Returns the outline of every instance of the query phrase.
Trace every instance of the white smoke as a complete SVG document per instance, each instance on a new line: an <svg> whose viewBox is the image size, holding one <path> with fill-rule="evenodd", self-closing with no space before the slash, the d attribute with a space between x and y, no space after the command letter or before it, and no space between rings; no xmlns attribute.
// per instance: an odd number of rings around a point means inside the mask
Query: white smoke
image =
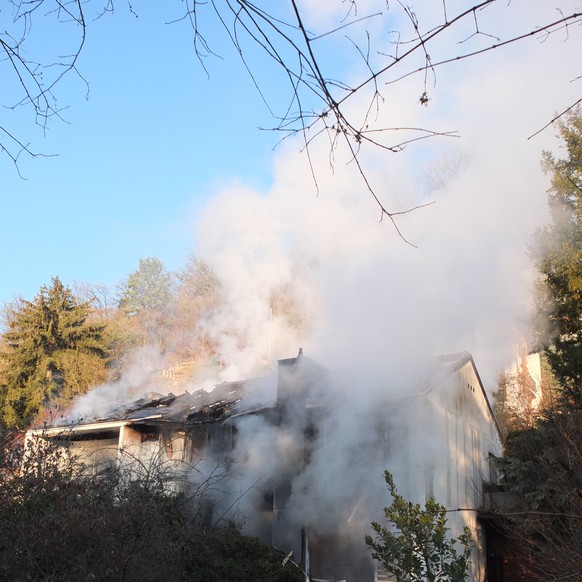
<svg viewBox="0 0 582 582"><path fill-rule="evenodd" d="M196 228L197 249L224 285L227 308L204 323L204 330L217 340L228 369L244 376L270 359L293 356L301 346L306 354L335 372L336 407L325 422L326 439L316 438L310 464L294 481L290 503L299 522L322 531L359 514L353 498L375 498L383 493L378 432L361 430L373 415L378 399L416 389L431 355L470 351L490 395L499 372L512 361L514 344L528 337L534 269L527 250L531 235L546 219L546 182L539 165L541 150L555 147L551 130L531 142L525 139L552 116L558 94L545 88L560 86L565 105L577 100L569 85L567 54L575 54L581 40L572 37L565 47L553 37L545 44L514 45L503 54L440 70L438 88L434 89L427 109L417 103L416 85L409 80L389 89L389 106L377 123L458 131L461 138L436 138L412 145L400 154L362 150L360 160L375 191L388 210L399 211L433 201L433 205L396 217L402 238L386 216L380 223L380 213L348 153L338 148L331 169L329 144L320 139L309 148L319 194L300 141L287 141L274 160L272 186L262 193L236 183L218 192L201 215ZM281 459L294 455L286 446L295 442L256 417L240 424L235 457L244 460L245 484L272 477L282 470ZM414 464L398 455L398 439L407 439L406 452L430 443L436 458L449 452L439 450L443 435L431 435L432 421L421 409L392 416L389 467L411 483L415 480ZM272 323L269 301L274 290L288 285L308 325L291 329L284 320ZM529 24L549 16L527 5ZM368 106L364 94L349 105L355 111ZM538 79L541 66L546 77Z"/></svg>
<svg viewBox="0 0 582 582"><path fill-rule="evenodd" d="M388 89L389 106L377 123L460 131L461 138L435 138L409 147L399 154L362 150L361 162L375 191L387 209L395 212L433 201L433 205L396 217L400 235L387 216L380 222L380 213L348 153L338 150L331 170L329 144L321 140L312 143L309 156L315 169L319 196L301 142L288 140L274 159L272 184L264 193L236 183L218 192L200 216L196 229L197 251L219 278L225 306L202 322L202 328L218 348L222 368L220 379L236 380L253 375L279 358L294 356L299 348L334 372L335 407L325 422L326 437L316 437L310 465L294 479L290 502L298 521L325 533L338 521L358 520L358 498L374 499L383 493L381 454L376 443L388 440L390 469L412 482L415 476L410 460L399 457L399 439L407 441L402 450L410 451L427 443L438 449L439 438L431 438L432 422L422 411L395 411L386 437L369 423L379 399L416 390L430 356L467 350L472 353L486 388L491 392L498 374L513 359L513 346L529 334L530 300L535 272L526 248L532 234L546 219L546 181L539 167L541 150L555 146L548 132L535 141L525 141L560 106L545 88L560 86L566 104L577 99L568 90L565 54L579 54L580 40L572 37L564 48L552 38L544 45L517 45L502 54L439 71L439 82L426 109L418 104L418 85L409 80ZM248 506L258 507L261 488L252 484L276 479L300 451L295 433L277 430L263 418L251 416L238 420L237 444L232 456L241 463L238 485L224 504L228 508L246 490ZM303 325L295 326L272 312L272 295L285 287L302 314ZM364 94L349 105L356 112L369 106ZM528 5L528 18L546 18ZM100 391L110 399L110 387Z"/></svg>
<svg viewBox="0 0 582 582"><path fill-rule="evenodd" d="M546 180L539 166L541 151L555 147L551 129L529 142L526 138L551 118L559 99L566 104L575 101L576 87L568 83L571 65L568 55L574 54L581 41L573 35L566 44L554 34L543 44L535 40L438 70L438 82L428 107L419 106L416 95L419 83L414 78L381 90L388 99L376 124L459 131L460 138L437 137L412 145L399 154L362 149L361 163L376 193L389 211L400 211L434 200L435 204L395 218L403 236L418 248L405 243L386 216L381 223L379 210L347 151L336 150L331 172L329 143L323 138L312 143L310 150L319 196L300 140L287 142L274 159L272 186L264 193L236 184L219 192L201 215L196 230L197 251L211 264L225 288L228 308L205 325L240 373L246 373L262 360L292 355L300 345L331 368L351 360L355 363L405 369L428 355L466 350L472 353L489 390L493 388L498 372L510 362L515 341L528 336L531 289L535 273L526 249L534 230L546 221ZM289 285L309 324L300 333L270 319L269 300L274 288ZM552 17L547 10L527 5L524 28ZM352 97L349 107L354 112L367 109L369 96ZM498 22L488 22L490 10L480 15L484 24L504 26ZM326 11L313 9L315 22ZM516 1L507 9L524 10ZM550 94L548 87L564 88ZM425 175L439 178L427 181Z"/></svg>
<svg viewBox="0 0 582 582"><path fill-rule="evenodd" d="M86 394L76 399L70 411L68 411L66 421L71 424L106 418L113 413L116 409L124 407L131 402L140 398L148 391L165 392L163 385L160 381L160 372L164 367L164 360L158 348L149 344L133 351L130 356L124 364L122 375L119 380L103 384L94 388Z"/></svg>

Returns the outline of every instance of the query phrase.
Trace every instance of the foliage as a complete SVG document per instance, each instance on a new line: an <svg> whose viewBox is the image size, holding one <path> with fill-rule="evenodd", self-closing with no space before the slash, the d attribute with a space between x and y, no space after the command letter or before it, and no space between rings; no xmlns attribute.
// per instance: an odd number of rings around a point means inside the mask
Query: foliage
<svg viewBox="0 0 582 582"><path fill-rule="evenodd" d="M532 425L535 420L535 405L536 401L535 384L527 371L523 359L518 362L518 367L515 373L506 372L501 374L497 382L498 390L495 394L495 400L494 411L502 433L505 437L511 431L524 429Z"/></svg>
<svg viewBox="0 0 582 582"><path fill-rule="evenodd" d="M540 307L543 314L547 314L549 325L546 353L554 374L564 391L563 405L582 408L582 111L578 108L569 114L559 127L559 133L566 156L557 160L551 153L545 152L543 160L544 168L551 178L548 200L552 223L537 234L535 251L538 269L542 276L543 301Z"/></svg>
<svg viewBox="0 0 582 582"><path fill-rule="evenodd" d="M130 275L122 290L119 304L121 309L128 315L132 317L142 314L149 314L159 311L164 311L168 306L172 297L172 277L160 260L154 257L148 257L139 261L138 269Z"/></svg>
<svg viewBox="0 0 582 582"><path fill-rule="evenodd" d="M534 354L539 356L540 370L540 383L538 387L530 374L527 365L528 354L522 354L518 356L517 365L514 372L505 372L500 375L497 383L498 389L495 395L494 412L504 438L517 431L533 428L539 419L539 410L553 410L556 396L556 383L544 353Z"/></svg>
<svg viewBox="0 0 582 582"><path fill-rule="evenodd" d="M505 458L497 460L504 488L508 498L497 514L497 523L506 529L507 535L517 546L521 555L518 560L528 578L542 581L564 579L574 580L582 578L582 542L579 534L582 523L582 385L582 111L576 108L558 125L565 156L559 159L547 151L543 157L543 166L552 179L548 195L551 223L537 233L533 250L541 277L537 318L538 335L551 369L551 375L542 371L546 399L533 421L527 426L515 424L508 437Z"/></svg>
<svg viewBox="0 0 582 582"><path fill-rule="evenodd" d="M148 257L139 261L139 266L120 287L119 310L117 316L118 321L125 334L125 340L128 346L147 345L156 345L163 351L168 340L170 323L169 319L174 305L173 277L160 260L154 257Z"/></svg>
<svg viewBox="0 0 582 582"><path fill-rule="evenodd" d="M7 314L7 330L3 336L5 347L2 356L4 362L1 389L3 423L7 426L27 426L41 410L70 400L76 395L86 393L91 386L106 380L108 356L103 324L88 321L90 307L77 301L69 289L64 286L58 278L53 278L51 286L43 286L33 301L20 300Z"/></svg>
<svg viewBox="0 0 582 582"><path fill-rule="evenodd" d="M563 578L576 579L582 578L582 539L579 534L582 523L582 411L571 411L564 413L552 414L540 419L535 427L515 433L508 438L506 458L496 460L502 474L505 491L510 495L511 504L509 512L501 512L500 522L506 529L510 538L518 543L522 551L522 561L530 572L530 576L541 581Z"/></svg>
<svg viewBox="0 0 582 582"><path fill-rule="evenodd" d="M376 522L371 523L376 534L375 539L368 534L365 539L367 545L371 548L373 558L382 562L385 569L396 577L397 582L450 580L448 581L467 581L472 543L471 533L467 527L457 539L448 537L448 531L445 507L437 503L432 496L426 503L424 509L419 505L405 500L397 491L393 476L386 470L384 476L392 501L391 505L384 508L384 515L389 524L387 528ZM460 554L455 547L458 542L463 549Z"/></svg>
<svg viewBox="0 0 582 582"><path fill-rule="evenodd" d="M282 567L282 555L254 539L243 537L233 526L224 530L206 531L190 516L187 497L183 494L161 493L159 486L160 478L127 480L119 467L100 475L92 475L80 464L67 446L66 438L57 441L39 437L30 441L25 451L21 437L5 436L0 453L0 579L15 581L76 581L80 580L142 582L165 580L210 582L261 581L285 582L296 580L297 572L290 564Z"/></svg>
<svg viewBox="0 0 582 582"><path fill-rule="evenodd" d="M90 306L91 312L91 316L95 319L107 321L111 319L116 314L117 301L114 297L110 288L105 285L95 284L82 281L75 281L72 287L74 295L82 302Z"/></svg>
<svg viewBox="0 0 582 582"><path fill-rule="evenodd" d="M206 300L211 303L216 302L220 287L220 283L216 275L208 264L198 256L193 254L189 254L186 260L184 267L178 272L177 277L181 283L180 288L181 293L193 299Z"/></svg>

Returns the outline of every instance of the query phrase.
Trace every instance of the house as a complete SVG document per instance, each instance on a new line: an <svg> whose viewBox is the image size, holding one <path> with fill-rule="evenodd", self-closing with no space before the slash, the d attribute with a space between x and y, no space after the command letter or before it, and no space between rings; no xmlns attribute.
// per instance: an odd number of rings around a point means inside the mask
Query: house
<svg viewBox="0 0 582 582"><path fill-rule="evenodd" d="M245 514L245 530L267 541L301 564L310 580L389 580L373 561L363 541L371 520L381 520L382 508L388 502L382 474L387 466L395 476L399 491L412 501L423 502L432 495L450 510L448 523L455 536L469 525L475 539L471 580L485 581L487 566L487 524L479 516L487 501L483 494L496 483L491 458L502 454L502 442L498 426L472 357L467 352L434 359L418 388L398 393L378 385L373 395L358 392L358 386L342 391L328 370L300 353L297 357L278 361L277 379L260 378L217 385L211 393L203 390L179 395L148 395L103 417L71 425L53 426L28 433L56 439L65 432L73 447L96 473L118 463L128 463L131 471L155 461L171 468L168 479L173 489L202 474L220 477L222 495L211 498L215 517L225 516L225 508L238 508ZM263 389L270 381L273 387L270 402Z"/></svg>

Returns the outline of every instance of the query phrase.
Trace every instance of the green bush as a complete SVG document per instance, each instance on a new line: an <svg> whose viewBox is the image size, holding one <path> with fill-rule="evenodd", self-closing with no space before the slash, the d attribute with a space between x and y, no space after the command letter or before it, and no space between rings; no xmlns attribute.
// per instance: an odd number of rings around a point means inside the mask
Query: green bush
<svg viewBox="0 0 582 582"><path fill-rule="evenodd" d="M155 480L128 481L117 468L102 475L88 475L64 443L41 438L33 439L24 449L22 436L4 436L0 453L0 579L14 581L122 581L126 582L171 581L265 581L284 582L297 580L297 570L290 564L282 566L282 555L255 539L242 536L235 527L206 531L189 510L187 493L170 495L154 485Z"/></svg>
<svg viewBox="0 0 582 582"><path fill-rule="evenodd" d="M471 533L467 527L457 539L449 538L445 507L437 503L432 496L426 503L424 509L418 504L407 501L398 494L392 474L385 470L385 480L392 499L391 505L383 509L388 524L387 528L376 522L371 523L376 535L374 539L370 534L365 537L366 544L371 548L373 558L380 561L386 570L395 576L397 582L434 582L438 581L463 582L467 579L472 543ZM455 547L457 543L462 547L460 554Z"/></svg>

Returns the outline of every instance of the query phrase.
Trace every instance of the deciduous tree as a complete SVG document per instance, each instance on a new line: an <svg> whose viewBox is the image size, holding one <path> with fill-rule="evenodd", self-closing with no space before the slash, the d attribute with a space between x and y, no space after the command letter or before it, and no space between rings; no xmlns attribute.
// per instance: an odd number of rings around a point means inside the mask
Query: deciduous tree
<svg viewBox="0 0 582 582"><path fill-rule="evenodd" d="M192 507L192 492L170 493L162 466L143 467L147 474L126 473L122 466L111 467L106 474L95 475L80 463L67 445L67 436L64 432L59 439L50 440L42 437L30 438L26 452L22 447L22 439L7 435L0 439L0 579L15 582L75 581L84 580L140 582L174 581L203 582L295 582L299 571L289 562L283 565L283 555L254 538L243 536L236 527L204 528Z"/></svg>

